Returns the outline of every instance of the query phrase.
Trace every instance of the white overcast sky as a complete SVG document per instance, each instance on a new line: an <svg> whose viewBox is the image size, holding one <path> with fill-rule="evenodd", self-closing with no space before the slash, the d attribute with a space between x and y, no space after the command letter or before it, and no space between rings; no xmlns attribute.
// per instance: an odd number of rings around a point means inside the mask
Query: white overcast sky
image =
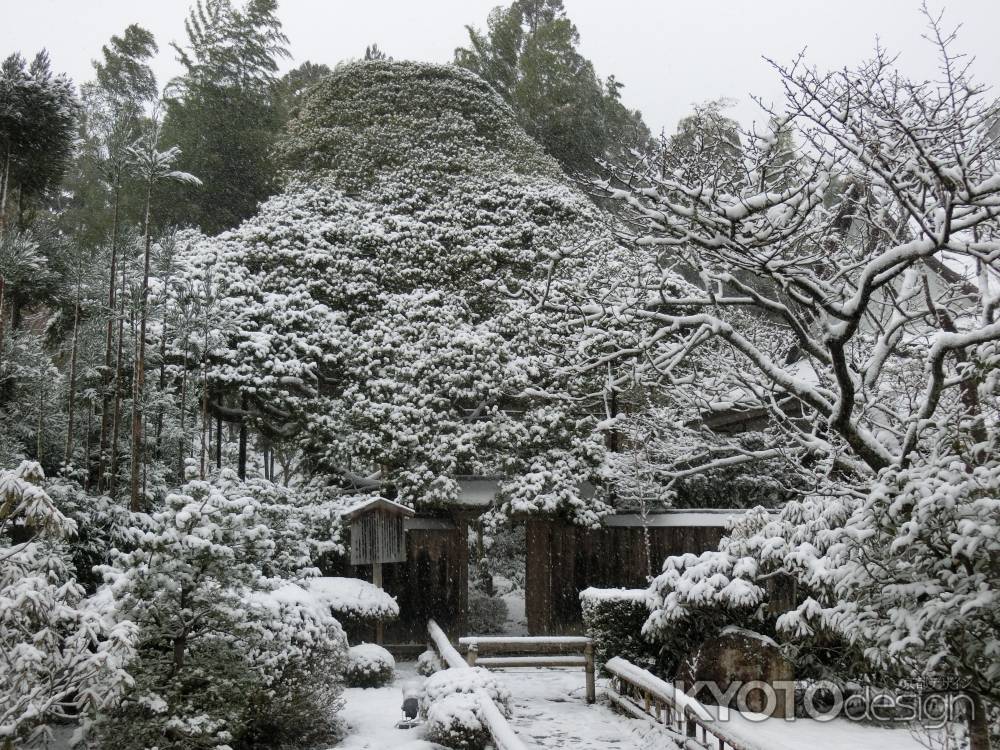
<svg viewBox="0 0 1000 750"><path fill-rule="evenodd" d="M870 54L877 37L886 48L901 54L900 66L914 77L933 77L936 68L933 50L921 39L925 24L916 0L564 0L568 13L580 31L582 52L593 61L601 78L613 73L626 87L622 95L627 105L640 108L653 131L665 125L669 132L695 102L726 96L738 101L733 113L745 124L761 117L748 95L754 93L772 101L780 93L775 77L762 55L785 63L805 47L810 61L823 69L856 64ZM374 42L395 58L449 62L455 47L466 42L465 24L484 27L488 12L498 0L280 0L280 12L294 58L283 65L285 69L307 60L333 65L342 59L362 56L366 44ZM185 40L183 23L189 4L187 0L0 0L0 56L18 50L28 56L43 46L50 51L55 67L79 81L92 77L91 62L109 37L135 21L152 30L161 48L154 65L161 86L180 71L168 42ZM992 86L1000 84L1000 0L930 0L932 8L946 10L947 25L962 24L958 48L978 58L975 68L979 80Z"/></svg>

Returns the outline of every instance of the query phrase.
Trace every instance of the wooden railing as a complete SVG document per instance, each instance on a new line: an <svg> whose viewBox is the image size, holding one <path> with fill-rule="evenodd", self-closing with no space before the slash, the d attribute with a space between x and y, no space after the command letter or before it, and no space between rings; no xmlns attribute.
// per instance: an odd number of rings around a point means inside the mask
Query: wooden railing
<svg viewBox="0 0 1000 750"><path fill-rule="evenodd" d="M472 636L459 638L459 645L466 649L467 663L471 666L477 665L489 668L522 667L565 668L583 667L586 675L586 701L592 704L596 701L595 670L592 639L585 637L570 636L544 637L511 637ZM501 654L497 656L480 656L484 653ZM533 654L529 656L519 655L526 653Z"/></svg>
<svg viewBox="0 0 1000 750"><path fill-rule="evenodd" d="M497 750L528 750L513 730L490 696L482 688L476 690L475 695L480 705L483 720L489 730ZM450 668L463 669L472 669L451 643L445 634L432 618L428 623L429 645Z"/></svg>
<svg viewBox="0 0 1000 750"><path fill-rule="evenodd" d="M619 657L615 657L604 663L604 668L612 677L608 696L611 702L632 716L653 721L675 734L682 740L682 746L687 746L686 741L689 737L707 748L711 745L721 750L763 750L720 724L700 702L643 669Z"/></svg>

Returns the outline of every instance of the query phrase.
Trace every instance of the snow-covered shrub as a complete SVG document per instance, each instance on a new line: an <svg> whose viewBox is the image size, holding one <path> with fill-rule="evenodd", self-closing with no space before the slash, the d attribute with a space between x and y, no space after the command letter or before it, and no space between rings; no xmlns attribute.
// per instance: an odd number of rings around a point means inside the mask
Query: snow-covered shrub
<svg viewBox="0 0 1000 750"><path fill-rule="evenodd" d="M804 588L816 594L777 620L777 629L791 639L809 640L832 632L863 652L866 660L874 669L955 682L988 703L1000 704L1000 462L994 459L976 467L957 455L946 454L881 472L865 499L858 504L842 529L833 529L822 536L832 542L824 555L808 545L774 550Z"/></svg>
<svg viewBox="0 0 1000 750"><path fill-rule="evenodd" d="M504 600L498 596L490 596L476 588L470 588L468 594L468 605L466 623L467 632L485 635L502 633L508 616L508 609Z"/></svg>
<svg viewBox="0 0 1000 750"><path fill-rule="evenodd" d="M426 716L431 706L446 696L457 693L472 694L478 689L483 689L491 698L503 715L509 718L512 714L511 693L491 672L481 666L472 668L450 668L439 671L430 676L423 685L420 701L422 713Z"/></svg>
<svg viewBox="0 0 1000 750"><path fill-rule="evenodd" d="M457 750L483 750L491 742L491 735L482 718L477 697L466 693L453 693L444 696L430 707L427 712L425 730L426 735L429 740Z"/></svg>
<svg viewBox="0 0 1000 750"><path fill-rule="evenodd" d="M384 686L392 682L394 676L395 662L391 654L384 648L376 644L362 643L348 649L345 677L348 686L364 688Z"/></svg>
<svg viewBox="0 0 1000 750"><path fill-rule="evenodd" d="M368 623L378 621L385 622L395 620L399 615L399 607L396 599L381 588L363 579L343 577L315 577L307 580L304 585L312 592L316 599L330 608L337 619L344 625L361 622Z"/></svg>
<svg viewBox="0 0 1000 750"><path fill-rule="evenodd" d="M136 549L118 554L113 564L102 569L121 618L138 625L141 645L132 667L137 686L101 724L104 743L118 748L211 748L265 743L280 744L299 737L325 741L332 737L347 643L338 621L306 590L282 579L265 577L261 571L273 563L277 545L259 501L244 493L242 484L220 476L213 482L193 481L167 497L162 511L138 516Z"/></svg>
<svg viewBox="0 0 1000 750"><path fill-rule="evenodd" d="M133 682L125 667L134 652L135 628L131 622L116 623L108 616L106 601L86 599L84 588L76 581L64 540L77 533L77 523L62 514L42 487L44 476L40 464L24 461L14 471L0 470L0 652L4 653L0 681L0 741L28 747L44 743L49 731L49 723L60 718L86 716L108 707Z"/></svg>
<svg viewBox="0 0 1000 750"><path fill-rule="evenodd" d="M439 671L445 669L445 666L436 652L432 649L428 649L421 653L418 657L416 664L417 673L424 677L428 677Z"/></svg>
<svg viewBox="0 0 1000 750"><path fill-rule="evenodd" d="M618 656L644 668L650 669L656 666L658 649L642 638L642 628L650 613L647 607L648 591L644 589L608 589L588 588L580 593L583 622L588 636L593 640L595 661L599 667L611 658Z"/></svg>
<svg viewBox="0 0 1000 750"><path fill-rule="evenodd" d="M780 612L772 612L768 606L769 588L762 576L779 574L782 560L773 554L792 539L802 543L826 529L835 528L847 520L847 507L841 503L826 503L816 499L788 504L781 515L770 514L763 508L752 509L739 519L729 523L727 534L719 543L719 548L697 555L689 553L669 557L664 561L661 572L650 584L648 604L650 614L642 629L643 636L658 647L667 673L673 675L682 656L695 650L705 639L717 634L725 625L737 625L781 640L774 625ZM820 672L811 674L808 651L799 653L800 677L832 678L838 671L846 677L855 669L859 654L841 645L836 651L842 660L840 664L811 664Z"/></svg>
<svg viewBox="0 0 1000 750"><path fill-rule="evenodd" d="M343 507L351 501L341 495L331 494L320 487L306 485L292 489L260 477L249 478L242 482L232 469L223 469L212 481L217 485L224 488L226 492L244 494L255 500L274 541L274 550L265 562L264 574L268 575L296 579L306 576L315 576L324 562L345 553L340 515Z"/></svg>
<svg viewBox="0 0 1000 750"><path fill-rule="evenodd" d="M883 471L866 496L813 497L788 504L779 515L753 511L731 529L716 551L668 558L651 587L651 614L643 630L667 650L686 651L685 637L697 632L704 636L706 623L742 625L784 641L803 677L897 683L902 677L964 685L987 702L998 703L1000 580L998 518L1000 514L1000 462L971 467L955 456L945 456ZM793 579L797 595L789 608L770 606L777 574Z"/></svg>
<svg viewBox="0 0 1000 750"><path fill-rule="evenodd" d="M75 522L77 531L67 548L72 560L78 582L91 592L95 591L101 582L100 575L93 569L108 562L113 549L128 549L131 544L132 515L127 506L104 495L96 495L85 492L79 482L60 477L45 480L44 488L60 511Z"/></svg>

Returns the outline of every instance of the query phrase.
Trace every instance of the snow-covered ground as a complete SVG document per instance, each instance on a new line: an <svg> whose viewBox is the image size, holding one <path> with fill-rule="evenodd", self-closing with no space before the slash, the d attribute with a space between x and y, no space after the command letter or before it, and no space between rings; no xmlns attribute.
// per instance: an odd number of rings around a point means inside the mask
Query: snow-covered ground
<svg viewBox="0 0 1000 750"><path fill-rule="evenodd" d="M401 719L402 687L407 681L423 679L415 672L415 663L396 663L396 679L391 686L380 688L349 688L344 691L345 704L341 714L349 735L336 746L337 750L438 750L439 746L424 740L422 727L405 730L395 728L395 723Z"/></svg>
<svg viewBox="0 0 1000 750"><path fill-rule="evenodd" d="M528 636L526 612L526 603L525 599L526 593L523 586L519 586L509 579L501 575L493 575L494 586L498 596L503 600L507 608L507 617L502 630L502 635L519 636Z"/></svg>
<svg viewBox="0 0 1000 750"><path fill-rule="evenodd" d="M596 705L587 705L584 696L584 676L582 671L530 669L510 669L495 673L513 694L514 717L509 722L529 748L571 748L575 750L677 750L670 734L648 722L627 717L614 711L600 699ZM730 725L756 745L767 750L798 750L811 747L826 750L921 750L925 747L906 729L887 729L840 720L825 723L808 720L784 721L780 720L752 721L733 712ZM441 747L425 741L422 726L403 731L394 727L399 718L403 683L420 679L413 663L397 664L397 679L392 686L375 689L346 689L342 716L350 734L337 746L337 750L437 750Z"/></svg>
<svg viewBox="0 0 1000 750"><path fill-rule="evenodd" d="M503 635L524 636L528 635L526 612L525 593L523 588L506 593L501 596L507 607L508 615L504 626Z"/></svg>
<svg viewBox="0 0 1000 750"><path fill-rule="evenodd" d="M754 721L733 710L729 715L729 727L759 747L769 750L801 750L805 748L822 748L826 750L926 750L927 745L923 744L906 728L892 729L841 719L824 722L808 719L798 719L791 721L772 719ZM705 707L714 714L718 709L713 706Z"/></svg>
<svg viewBox="0 0 1000 750"><path fill-rule="evenodd" d="M529 669L498 672L500 679L512 690L515 714L510 724L530 748L570 748L584 750L611 748L618 750L674 750L665 733L650 725L618 715L604 704L587 706L584 696L584 677L583 672ZM403 682L419 678L412 663L397 664L397 680L387 688L344 690L345 706L341 715L348 729L349 735L337 746L337 750L435 750L439 747L424 740L422 727L406 730L395 729L394 725L399 719Z"/></svg>
<svg viewBox="0 0 1000 750"><path fill-rule="evenodd" d="M649 723L629 718L612 710L607 704L600 701L593 706L585 702L585 677L582 670L510 669L496 673L513 694L514 716L510 723L530 748L570 748L582 750L612 749L617 750L674 750L675 745L665 732Z"/></svg>

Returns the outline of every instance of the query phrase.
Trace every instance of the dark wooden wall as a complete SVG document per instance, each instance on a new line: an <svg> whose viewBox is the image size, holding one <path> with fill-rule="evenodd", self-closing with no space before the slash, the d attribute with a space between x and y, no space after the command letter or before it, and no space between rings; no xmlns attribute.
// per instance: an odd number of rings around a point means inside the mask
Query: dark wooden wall
<svg viewBox="0 0 1000 750"><path fill-rule="evenodd" d="M435 528L408 528L406 532L406 562L383 564L383 588L396 598L400 608L400 619L385 626L385 642L389 644L426 642L427 620L433 617L449 635L458 638L463 628L468 599L468 560L467 523L463 518L452 521L440 521ZM348 566L345 575L371 580L372 566ZM373 640L371 634L365 639Z"/></svg>
<svg viewBox="0 0 1000 750"><path fill-rule="evenodd" d="M648 576L658 574L665 557L689 552L697 553L716 548L724 532L722 526L661 526L648 528L616 526L590 530L555 521L531 519L527 523L526 583L526 610L529 632L534 635L572 633L579 632L582 626L579 592L588 587L646 587ZM645 534L649 534L648 557Z"/></svg>

